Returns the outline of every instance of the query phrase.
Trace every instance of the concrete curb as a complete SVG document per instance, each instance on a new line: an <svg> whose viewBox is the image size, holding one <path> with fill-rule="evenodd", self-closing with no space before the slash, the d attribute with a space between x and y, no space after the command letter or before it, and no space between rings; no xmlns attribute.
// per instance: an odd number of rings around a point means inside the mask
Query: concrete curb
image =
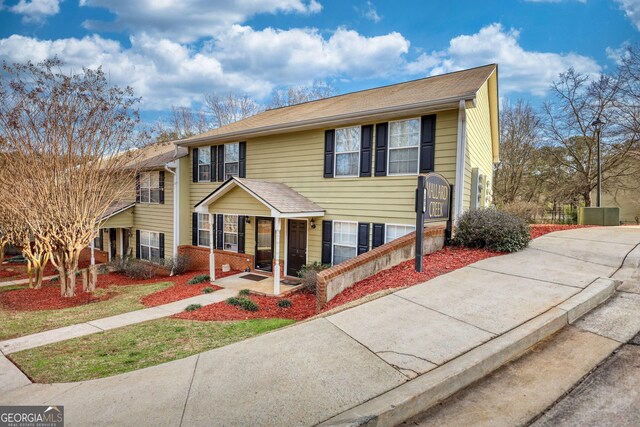
<svg viewBox="0 0 640 427"><path fill-rule="evenodd" d="M319 425L323 426L394 426L418 414L487 375L509 361L521 355L534 345L558 331L603 302L613 294L620 282L615 280L601 278L594 281L583 290L561 304L515 328L485 343L449 362L398 387L355 407L335 416Z"/></svg>

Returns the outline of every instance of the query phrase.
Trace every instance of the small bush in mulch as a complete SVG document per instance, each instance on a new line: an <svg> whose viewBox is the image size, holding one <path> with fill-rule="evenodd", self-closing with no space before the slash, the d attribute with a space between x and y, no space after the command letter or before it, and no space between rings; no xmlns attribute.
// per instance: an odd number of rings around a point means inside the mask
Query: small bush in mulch
<svg viewBox="0 0 640 427"><path fill-rule="evenodd" d="M288 297L292 302L291 306L287 308L279 307L277 302L282 299L274 296L252 295L246 298L249 299L259 306L259 311L248 311L239 306L229 304L225 301L204 306L202 309L192 313L180 313L172 317L177 318L202 321L230 321L237 320L277 318L296 320L304 320L316 314L316 298L314 294L304 290L288 295Z"/></svg>
<svg viewBox="0 0 640 427"><path fill-rule="evenodd" d="M186 312L192 312L202 308L202 305L200 304L189 304L185 309Z"/></svg>
<svg viewBox="0 0 640 427"><path fill-rule="evenodd" d="M302 281L303 288L311 292L315 292L316 288L317 278L317 274L322 271L332 266L328 264L322 264L316 261L316 262L309 264L304 265L299 272L299 275Z"/></svg>
<svg viewBox="0 0 640 427"><path fill-rule="evenodd" d="M277 302L278 307L284 308L288 308L292 306L292 304L291 300L287 299L282 299Z"/></svg>
<svg viewBox="0 0 640 427"><path fill-rule="evenodd" d="M194 276L191 280L190 280L186 283L189 284L198 284L210 281L210 276L207 274L202 274Z"/></svg>
<svg viewBox="0 0 640 427"><path fill-rule="evenodd" d="M255 302L250 299L243 297L230 297L225 300L226 303L233 306L239 307L247 311L254 312L259 310L259 306Z"/></svg>
<svg viewBox="0 0 640 427"><path fill-rule="evenodd" d="M469 210L462 215L457 223L454 244L470 248L485 248L489 250L501 252L516 252L526 247L530 240L530 232L528 224L520 218L512 214L492 208L484 209Z"/></svg>
<svg viewBox="0 0 640 427"><path fill-rule="evenodd" d="M135 279L150 279L156 276L158 267L153 265L149 262L144 261L136 259L131 259L126 264L124 268L124 274L128 277Z"/></svg>
<svg viewBox="0 0 640 427"><path fill-rule="evenodd" d="M226 299L225 302L226 303L233 306L238 306L240 305L239 298L235 297L230 297Z"/></svg>
<svg viewBox="0 0 640 427"><path fill-rule="evenodd" d="M208 286L204 288L203 288L202 292L205 294L208 294L214 292L214 289L212 287Z"/></svg>
<svg viewBox="0 0 640 427"><path fill-rule="evenodd" d="M51 283L55 283L59 282L59 276L54 276L48 281Z"/></svg>
<svg viewBox="0 0 640 427"><path fill-rule="evenodd" d="M239 291L239 295L242 296L246 296L250 294L250 290L248 289L243 289Z"/></svg>

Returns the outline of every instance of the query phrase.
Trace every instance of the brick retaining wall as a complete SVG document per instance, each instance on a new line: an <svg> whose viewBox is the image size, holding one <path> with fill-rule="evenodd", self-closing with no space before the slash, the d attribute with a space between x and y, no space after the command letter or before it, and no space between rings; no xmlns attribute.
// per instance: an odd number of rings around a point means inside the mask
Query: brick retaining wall
<svg viewBox="0 0 640 427"><path fill-rule="evenodd" d="M253 255L243 254L230 252L216 249L214 251L216 268L221 268L223 264L229 264L232 270L243 271L248 268L253 270L254 263L254 259ZM209 270L209 254L210 250L208 248L189 245L182 245L178 247L178 254L181 255L183 254L189 256L189 270Z"/></svg>
<svg viewBox="0 0 640 427"><path fill-rule="evenodd" d="M344 290L351 287L356 283L381 271L392 267L415 257L415 232L413 232L341 263L318 273L316 290L317 306L318 310L322 309L324 305ZM423 245L425 255L439 250L444 246L445 226L427 227L424 232L425 239Z"/></svg>

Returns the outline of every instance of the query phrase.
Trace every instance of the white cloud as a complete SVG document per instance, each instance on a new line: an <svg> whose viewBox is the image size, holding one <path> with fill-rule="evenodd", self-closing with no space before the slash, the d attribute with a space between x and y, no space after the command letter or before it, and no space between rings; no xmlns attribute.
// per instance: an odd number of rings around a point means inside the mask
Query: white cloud
<svg viewBox="0 0 640 427"><path fill-rule="evenodd" d="M82 24L88 29L97 31L106 30L128 31L132 33L144 32L155 37L167 38L181 42L189 42L199 38L213 36L235 24L241 24L254 15L268 13L288 13L311 14L320 12L323 6L316 0L261 0L239 1L217 0L142 0L138 1L124 0L80 0L80 5L105 8L117 15L114 22L95 21L86 21Z"/></svg>
<svg viewBox="0 0 640 427"><path fill-rule="evenodd" d="M142 96L144 110L165 110L172 105L191 105L202 100L204 94L213 91L233 91L245 92L258 98L266 97L275 86L307 83L317 78L366 77L385 75L396 71L403 66L403 56L408 50L410 43L397 33L374 37L365 37L352 30L339 29L326 39L316 30L307 29L281 30L267 29L259 31L236 25L199 51L167 39L141 34L130 37L131 47L126 49L118 42L95 35L77 39L40 40L15 34L0 41L0 58L11 62L40 61L57 55L76 71L83 66L95 68L101 65L114 84L132 86L138 96Z"/></svg>
<svg viewBox="0 0 640 427"><path fill-rule="evenodd" d="M560 53L528 51L518 44L519 31L512 29L505 31L500 24L494 23L483 28L476 34L459 36L452 39L446 50L421 55L418 60L407 65L407 71L411 73L428 72L432 75L469 68L490 63L499 63L501 92L505 93L514 92L529 93L540 96L546 93L551 83L557 78L558 74L572 67L579 72L592 75L598 74L602 69L592 58L574 53Z"/></svg>
<svg viewBox="0 0 640 427"><path fill-rule="evenodd" d="M640 32L640 0L615 0L620 5L621 9L625 12L625 14L631 21Z"/></svg>
<svg viewBox="0 0 640 427"><path fill-rule="evenodd" d="M367 1L367 8L363 13L364 17L370 20L375 23L379 23L382 19L382 17L378 14L377 10L371 1Z"/></svg>
<svg viewBox="0 0 640 427"><path fill-rule="evenodd" d="M60 9L58 4L63 0L20 0L17 4L9 8L10 11L23 16L22 21L25 23L37 23L43 21L46 17L58 14Z"/></svg>

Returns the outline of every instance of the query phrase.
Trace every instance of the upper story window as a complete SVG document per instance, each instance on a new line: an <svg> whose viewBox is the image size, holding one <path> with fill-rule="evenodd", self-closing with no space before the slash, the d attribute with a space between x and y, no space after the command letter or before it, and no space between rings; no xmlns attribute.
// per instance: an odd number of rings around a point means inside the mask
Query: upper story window
<svg viewBox="0 0 640 427"><path fill-rule="evenodd" d="M209 214L198 213L198 241L198 246L210 247L210 227Z"/></svg>
<svg viewBox="0 0 640 427"><path fill-rule="evenodd" d="M385 243L387 243L398 238L406 235L414 231L415 231L415 226L405 225L397 225L387 224L385 228Z"/></svg>
<svg viewBox="0 0 640 427"><path fill-rule="evenodd" d="M202 147L197 150L198 156L198 181L207 181L207 182L211 180L211 154L210 147Z"/></svg>
<svg viewBox="0 0 640 427"><path fill-rule="evenodd" d="M357 127L341 128L335 130L335 141L336 145L335 152L335 177L357 177L359 174L359 166L361 135L361 129L358 125Z"/></svg>
<svg viewBox="0 0 640 427"><path fill-rule="evenodd" d="M238 248L238 215L224 215L223 222L223 248L224 250L237 252Z"/></svg>
<svg viewBox="0 0 640 427"><path fill-rule="evenodd" d="M420 119L410 119L389 123L389 140L388 171L388 175L394 175L417 174L419 169L420 122Z"/></svg>
<svg viewBox="0 0 640 427"><path fill-rule="evenodd" d="M334 265L338 264L357 255L357 222L333 221L333 255L332 260Z"/></svg>
<svg viewBox="0 0 640 427"><path fill-rule="evenodd" d="M226 180L233 176L239 176L239 143L234 143L232 144L224 144L224 179Z"/></svg>
<svg viewBox="0 0 640 427"><path fill-rule="evenodd" d="M144 172L140 173L140 203L160 203L160 171L152 171L150 172Z"/></svg>

